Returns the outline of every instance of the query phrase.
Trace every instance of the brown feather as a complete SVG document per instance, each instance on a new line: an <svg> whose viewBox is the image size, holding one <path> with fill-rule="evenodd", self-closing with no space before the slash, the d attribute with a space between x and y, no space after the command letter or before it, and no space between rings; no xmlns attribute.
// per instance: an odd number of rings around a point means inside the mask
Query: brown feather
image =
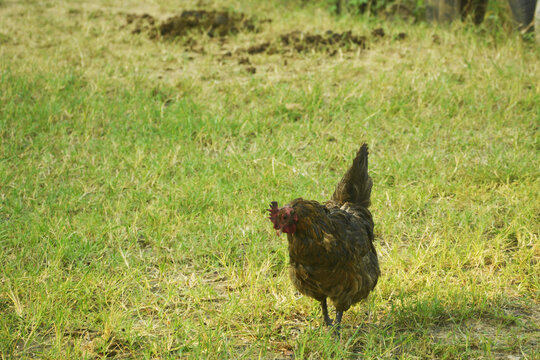
<svg viewBox="0 0 540 360"><path fill-rule="evenodd" d="M380 272L377 256L373 243L373 221L369 209L372 181L367 172L367 145L363 144L352 165L336 188L331 200L324 204L299 198L292 201L285 207L297 215L296 231L287 234L289 246L290 266L289 274L293 284L302 293L319 301L330 298L338 311L345 311L358 302L367 297L376 285Z"/></svg>

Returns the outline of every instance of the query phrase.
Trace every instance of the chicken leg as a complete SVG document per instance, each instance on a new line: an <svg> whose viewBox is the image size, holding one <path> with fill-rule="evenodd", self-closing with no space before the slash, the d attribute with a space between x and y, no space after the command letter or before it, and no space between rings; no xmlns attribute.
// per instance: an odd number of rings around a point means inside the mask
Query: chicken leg
<svg viewBox="0 0 540 360"><path fill-rule="evenodd" d="M327 300L325 297L324 300L321 301L321 305L324 318L325 322L327 326L332 326L333 324L333 322L331 318L329 317L327 304Z"/></svg>
<svg viewBox="0 0 540 360"><path fill-rule="evenodd" d="M341 327L341 322L343 314L343 311L336 311L336 325L335 323L336 333L339 335Z"/></svg>

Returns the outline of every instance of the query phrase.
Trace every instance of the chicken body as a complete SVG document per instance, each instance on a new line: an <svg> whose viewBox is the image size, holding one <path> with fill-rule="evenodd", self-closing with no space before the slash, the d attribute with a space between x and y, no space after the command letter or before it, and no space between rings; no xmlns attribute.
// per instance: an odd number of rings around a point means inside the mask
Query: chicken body
<svg viewBox="0 0 540 360"><path fill-rule="evenodd" d="M367 297L376 285L380 272L376 251L373 244L374 237L373 230L374 225L369 208L372 182L367 173L367 147L364 143L351 167L337 186L332 199L324 204L300 198L293 200L287 205L278 209L275 202L271 204L270 217L276 230L287 233L290 261L289 275L294 285L300 292L321 302L324 319L327 325L331 325L332 321L328 315L327 298L331 300L336 309L336 321L339 325L343 313L356 303Z"/></svg>

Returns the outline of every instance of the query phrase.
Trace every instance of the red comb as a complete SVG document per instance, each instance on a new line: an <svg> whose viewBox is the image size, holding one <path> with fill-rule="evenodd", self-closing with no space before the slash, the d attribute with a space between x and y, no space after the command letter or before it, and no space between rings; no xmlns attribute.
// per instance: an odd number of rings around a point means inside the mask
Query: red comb
<svg viewBox="0 0 540 360"><path fill-rule="evenodd" d="M270 205L270 207L267 211L271 212L270 213L270 215L269 219L273 222L274 226L274 229L278 229L279 228L277 224L277 215L279 210L278 205L279 204L275 201L272 201Z"/></svg>

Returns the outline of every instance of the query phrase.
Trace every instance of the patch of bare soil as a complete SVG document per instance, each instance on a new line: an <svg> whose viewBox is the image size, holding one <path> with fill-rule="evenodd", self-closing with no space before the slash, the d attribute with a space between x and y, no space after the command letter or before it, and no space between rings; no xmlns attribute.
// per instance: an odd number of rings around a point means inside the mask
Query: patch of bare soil
<svg viewBox="0 0 540 360"><path fill-rule="evenodd" d="M320 53L333 56L339 53L351 53L366 49L370 42L375 43L382 39L389 38L395 40L404 40L408 34L402 33L389 37L382 28L377 28L365 36L348 31L338 32L331 30L319 33L305 32L296 30L273 35L262 40L257 35L253 36L253 42L245 47L228 46L231 41L230 36L242 32L259 33L261 24L272 21L269 19L256 19L239 12L208 10L185 10L179 14L162 21L148 14L126 14L126 23L124 27L134 34L143 34L154 40L167 39L179 39L177 45L182 47L189 52L202 55L207 55L208 39L203 39L199 36L204 34L213 39L212 43L213 55L217 56L222 63L229 61L237 61L239 65L244 65L245 72L253 74L257 73L257 68L250 62L250 56L260 54L272 55L277 54L293 57L297 54ZM216 43L220 50L216 53ZM288 64L285 58L284 65ZM193 60L192 55L188 59Z"/></svg>
<svg viewBox="0 0 540 360"><path fill-rule="evenodd" d="M245 53L252 55L264 53L268 54L285 53L301 53L318 52L326 53L332 56L336 54L338 50L345 51L353 51L366 48L367 38L364 36L355 35L350 31L340 33L329 30L322 34L315 34L299 31L295 31L283 34L271 41L266 41L238 51L240 53Z"/></svg>
<svg viewBox="0 0 540 360"><path fill-rule="evenodd" d="M315 34L298 31L291 32L280 35L277 39L256 44L243 49L238 50L238 53L246 53L250 55L264 53L269 54L302 53L317 52L322 53L326 53L331 56L335 55L339 51L344 52L362 50L367 48L369 42L367 36L355 35L351 31L347 31L340 33L329 30L322 34ZM387 36L382 28L377 28L372 31L371 38L374 42ZM399 33L392 38L395 40L403 40L407 38L407 33Z"/></svg>
<svg viewBox="0 0 540 360"><path fill-rule="evenodd" d="M298 52L315 51L333 51L336 47L343 48L366 48L366 36L361 36L353 35L351 31L347 31L342 33L333 32L331 29L322 34L313 34L296 31L286 34L280 36L280 41L283 46L291 48Z"/></svg>
<svg viewBox="0 0 540 360"><path fill-rule="evenodd" d="M138 34L143 32L147 32L151 33L154 38L157 33L156 24L155 18L148 14L126 14L126 25L132 28L131 32L134 34Z"/></svg>
<svg viewBox="0 0 540 360"><path fill-rule="evenodd" d="M166 38L177 38L186 36L190 32L206 33L209 37L221 37L242 32L254 32L258 31L255 20L242 13L236 12L209 10L186 10L177 15L169 18L163 21L159 22L149 14L127 14L126 19L127 25L132 27L132 33L138 33L147 32L151 38L163 37Z"/></svg>
<svg viewBox="0 0 540 360"><path fill-rule="evenodd" d="M247 31L251 32L256 31L254 20L241 13L237 13L222 11L190 10L185 10L180 15L169 18L159 26L160 35L167 37L171 37L184 36L188 31L197 30L207 33L210 37L219 36L223 36L237 33L241 31Z"/></svg>
<svg viewBox="0 0 540 360"><path fill-rule="evenodd" d="M163 38L174 39L182 39L186 47L195 52L204 54L206 52L197 45L196 34L206 34L210 37L218 37L221 45L227 43L227 36L242 32L258 32L260 28L256 25L266 22L272 22L268 19L258 21L242 13L235 12L208 10L186 10L161 22L149 14L126 14L126 27L130 28L133 34L146 33L153 39ZM271 54L322 52L334 56L338 51L354 51L367 48L368 39L366 36L354 34L350 31L336 32L329 30L321 34L300 31L296 30L278 35L273 38L236 51L241 56L245 54L252 55L264 53ZM382 27L372 30L371 39L375 41L386 36ZM401 33L394 37L394 40L401 40L407 37L406 33ZM229 57L233 55L230 51L225 53L224 57Z"/></svg>
<svg viewBox="0 0 540 360"><path fill-rule="evenodd" d="M371 31L373 32L371 33L374 38L383 38L385 35L384 29L382 28L377 28Z"/></svg>

